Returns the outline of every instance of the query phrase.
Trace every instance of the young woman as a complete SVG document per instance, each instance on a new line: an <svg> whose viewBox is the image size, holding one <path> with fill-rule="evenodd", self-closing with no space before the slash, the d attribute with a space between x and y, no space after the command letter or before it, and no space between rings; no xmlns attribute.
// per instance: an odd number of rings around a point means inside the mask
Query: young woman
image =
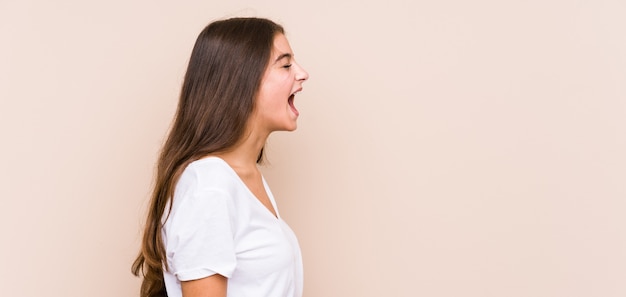
<svg viewBox="0 0 626 297"><path fill-rule="evenodd" d="M297 64L282 27L269 20L256 18L234 18L210 23L200 34L193 49L183 84L175 119L159 158L156 179L144 233L141 251L132 268L133 273L144 277L141 290L141 297L154 296L219 296L300 297L302 293L302 270L300 250L295 235L281 218L272 195L257 166L263 160L263 148L270 133L277 131L292 131L296 129L299 112L294 105L294 98L308 78L307 72Z"/></svg>

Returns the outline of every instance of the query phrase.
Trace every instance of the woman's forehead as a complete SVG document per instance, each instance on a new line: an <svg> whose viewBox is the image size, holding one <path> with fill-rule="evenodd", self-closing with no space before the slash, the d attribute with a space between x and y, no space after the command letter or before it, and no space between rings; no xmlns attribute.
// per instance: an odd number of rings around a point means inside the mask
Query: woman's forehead
<svg viewBox="0 0 626 297"><path fill-rule="evenodd" d="M281 59L285 56L292 57L293 53L289 43L285 36L283 34L279 34L275 36L273 44L273 49L272 54L273 60L280 59Z"/></svg>

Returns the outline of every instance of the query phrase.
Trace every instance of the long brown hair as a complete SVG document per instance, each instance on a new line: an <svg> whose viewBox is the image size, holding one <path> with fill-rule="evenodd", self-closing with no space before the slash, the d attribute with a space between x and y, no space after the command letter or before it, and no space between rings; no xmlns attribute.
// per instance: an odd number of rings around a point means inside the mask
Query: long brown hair
<svg viewBox="0 0 626 297"><path fill-rule="evenodd" d="M263 74L269 62L275 35L285 33L281 26L267 19L253 18L232 18L211 23L199 34L193 49L182 87L177 110L171 129L158 159L156 179L148 211L141 249L131 268L134 275L143 276L140 297L167 296L163 278L163 269L167 269L166 255L161 233L168 203L172 197L177 180L188 164L209 154L229 149L242 138L247 122L254 108L255 98L260 87ZM262 160L262 149L257 162Z"/></svg>

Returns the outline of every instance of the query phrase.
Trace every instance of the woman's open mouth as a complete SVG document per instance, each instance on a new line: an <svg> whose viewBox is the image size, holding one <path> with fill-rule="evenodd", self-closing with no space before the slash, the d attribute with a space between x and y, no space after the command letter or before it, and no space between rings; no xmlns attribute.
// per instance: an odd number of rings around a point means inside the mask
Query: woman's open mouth
<svg viewBox="0 0 626 297"><path fill-rule="evenodd" d="M294 102L295 94L292 94L288 99L288 103L291 109L297 117L299 115L299 111L296 108L294 104Z"/></svg>

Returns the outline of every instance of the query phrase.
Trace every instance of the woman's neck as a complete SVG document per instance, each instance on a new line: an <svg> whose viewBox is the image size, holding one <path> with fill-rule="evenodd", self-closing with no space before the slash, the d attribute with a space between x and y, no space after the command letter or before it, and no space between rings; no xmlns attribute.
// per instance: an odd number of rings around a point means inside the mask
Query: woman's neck
<svg viewBox="0 0 626 297"><path fill-rule="evenodd" d="M267 136L260 137L254 133L248 133L237 144L227 151L215 154L217 156L221 158L226 162L240 175L246 175L254 173L258 173L257 161L260 153L266 142Z"/></svg>

